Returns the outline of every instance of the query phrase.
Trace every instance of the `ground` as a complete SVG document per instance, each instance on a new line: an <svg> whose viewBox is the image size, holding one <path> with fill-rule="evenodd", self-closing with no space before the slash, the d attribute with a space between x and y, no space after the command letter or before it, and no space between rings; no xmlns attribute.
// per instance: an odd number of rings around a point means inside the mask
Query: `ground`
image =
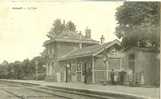
<svg viewBox="0 0 161 99"><path fill-rule="evenodd" d="M65 99L61 97L54 96L50 94L45 93L38 91L33 90L29 88L24 87L26 86L17 85L16 83L16 85L12 83L13 84L5 83L7 82L3 83L5 82L0 82L0 99Z"/></svg>
<svg viewBox="0 0 161 99"><path fill-rule="evenodd" d="M43 86L52 86L63 87L68 88L81 89L90 90L102 92L114 93L123 94L131 95L141 97L146 97L148 99L159 99L160 88L151 88L135 87L122 86L116 85L107 85L105 86L97 84L91 84L75 83L63 83L53 82L39 81L27 80L29 81L17 80L20 82L26 82L30 83L39 84Z"/></svg>

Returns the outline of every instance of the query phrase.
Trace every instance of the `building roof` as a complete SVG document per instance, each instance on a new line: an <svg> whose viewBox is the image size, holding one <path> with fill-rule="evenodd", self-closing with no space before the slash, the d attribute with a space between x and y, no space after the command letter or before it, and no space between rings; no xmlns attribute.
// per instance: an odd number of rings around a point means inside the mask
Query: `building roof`
<svg viewBox="0 0 161 99"><path fill-rule="evenodd" d="M160 52L160 48L154 47L129 47L122 49L122 52L126 52L130 50L140 51L149 52Z"/></svg>
<svg viewBox="0 0 161 99"><path fill-rule="evenodd" d="M75 50L74 50L63 56L57 59L60 61L71 59L84 57L91 56L95 56L102 52L103 51L105 51L103 50L109 48L115 44L118 44L120 47L120 41L116 40L113 40L113 41L106 43L102 45L96 45L90 46L83 48Z"/></svg>
<svg viewBox="0 0 161 99"><path fill-rule="evenodd" d="M62 33L54 37L53 39L45 41L44 44L45 45L52 44L50 43L57 42L68 42L78 43L82 42L80 43L85 43L98 44L99 42L90 38L88 38L83 35L82 34L70 31L65 31L67 32L62 32Z"/></svg>

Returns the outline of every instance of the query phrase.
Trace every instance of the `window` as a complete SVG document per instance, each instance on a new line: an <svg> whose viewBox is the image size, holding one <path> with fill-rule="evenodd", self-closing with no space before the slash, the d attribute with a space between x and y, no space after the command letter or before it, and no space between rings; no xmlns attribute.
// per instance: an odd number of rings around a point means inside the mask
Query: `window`
<svg viewBox="0 0 161 99"><path fill-rule="evenodd" d="M135 55L134 54L130 54L129 57L130 60L134 60L135 59Z"/></svg>
<svg viewBox="0 0 161 99"><path fill-rule="evenodd" d="M81 64L77 64L77 71L81 71Z"/></svg>
<svg viewBox="0 0 161 99"><path fill-rule="evenodd" d="M115 55L117 53L116 48L113 48L111 51L112 54Z"/></svg>
<svg viewBox="0 0 161 99"><path fill-rule="evenodd" d="M119 70L120 68L120 58L110 58L109 61L109 67L110 71L111 69L115 69Z"/></svg>
<svg viewBox="0 0 161 99"><path fill-rule="evenodd" d="M54 55L55 51L53 47L51 53L52 51L52 55Z"/></svg>

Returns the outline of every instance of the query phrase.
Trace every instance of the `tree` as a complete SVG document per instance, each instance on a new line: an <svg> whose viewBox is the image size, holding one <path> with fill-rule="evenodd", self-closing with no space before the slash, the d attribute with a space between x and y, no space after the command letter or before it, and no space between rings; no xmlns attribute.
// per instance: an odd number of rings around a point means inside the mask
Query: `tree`
<svg viewBox="0 0 161 99"><path fill-rule="evenodd" d="M35 68L36 70L36 65L38 66L37 70L38 74L38 79L43 80L41 79L45 79L46 73L46 68L44 66L46 63L46 58L42 56L36 56L38 57L34 57L31 61L34 65L34 69L36 72ZM39 64L36 64L34 63L36 62Z"/></svg>
<svg viewBox="0 0 161 99"><path fill-rule="evenodd" d="M7 78L8 74L9 74L8 69L8 61L7 64L4 64L4 61L1 65L0 63L0 78L4 79Z"/></svg>
<svg viewBox="0 0 161 99"><path fill-rule="evenodd" d="M23 71L22 66L20 61L15 61L13 64L14 74L14 78L17 79L22 79L24 74L23 75Z"/></svg>
<svg viewBox="0 0 161 99"><path fill-rule="evenodd" d="M63 32L65 28L65 24L63 22L63 25L60 19L56 19L53 24L53 26L49 32L47 36L50 38L53 38L54 36L59 34Z"/></svg>
<svg viewBox="0 0 161 99"><path fill-rule="evenodd" d="M34 57L32 60L26 59L25 59L22 61L16 61L12 63L7 63L9 62L5 61L1 64L0 65L0 78L5 79L25 79L29 80L34 79L35 75L35 71L36 71L35 67L36 67L35 61L38 61L37 67L38 65L38 70L39 74L40 74L38 78L42 80L43 79L45 79L45 74L46 74L45 72L46 68L42 65L45 65L46 61L46 57L40 56L36 56L38 57Z"/></svg>
<svg viewBox="0 0 161 99"><path fill-rule="evenodd" d="M21 63L21 68L23 71L23 73L20 73L23 75L23 79L34 79L34 76L33 78L35 71L35 67L34 69L35 65L33 64L32 64L31 60L27 59L24 59Z"/></svg>
<svg viewBox="0 0 161 99"><path fill-rule="evenodd" d="M48 38L53 39L55 36L60 34L64 31L74 31L75 33L76 29L76 25L71 21L68 21L66 24L64 19L62 24L61 19L56 19L53 24L53 27L52 27L47 35L47 37L50 37Z"/></svg>
<svg viewBox="0 0 161 99"><path fill-rule="evenodd" d="M138 2L128 3L130 2L125 2L123 5L118 8L117 7L116 18L117 22L118 20L118 25L116 28L116 33L115 33L117 37L122 39L122 43L123 47L125 47L138 46L138 42L140 42L142 48L143 47L156 47L161 45L159 44L160 38L160 12L159 14L160 8L160 4L156 2L146 2L142 3Z"/></svg>
<svg viewBox="0 0 161 99"><path fill-rule="evenodd" d="M76 25L71 21L68 21L65 28L66 31L74 31L75 33L76 29Z"/></svg>

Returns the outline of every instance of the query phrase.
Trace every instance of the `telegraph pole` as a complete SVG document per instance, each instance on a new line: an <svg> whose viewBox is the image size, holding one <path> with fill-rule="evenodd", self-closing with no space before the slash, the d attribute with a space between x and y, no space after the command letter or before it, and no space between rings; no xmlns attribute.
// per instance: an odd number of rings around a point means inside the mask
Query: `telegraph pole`
<svg viewBox="0 0 161 99"><path fill-rule="evenodd" d="M38 61L35 61L35 75L37 81L38 79Z"/></svg>

